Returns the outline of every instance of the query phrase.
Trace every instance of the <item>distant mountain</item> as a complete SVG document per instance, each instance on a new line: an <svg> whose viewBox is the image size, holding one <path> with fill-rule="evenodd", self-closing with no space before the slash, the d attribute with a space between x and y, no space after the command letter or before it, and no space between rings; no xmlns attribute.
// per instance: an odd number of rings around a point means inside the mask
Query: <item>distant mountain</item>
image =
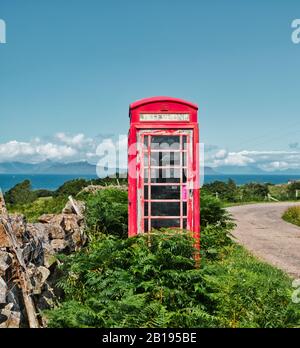
<svg viewBox="0 0 300 348"><path fill-rule="evenodd" d="M255 166L221 166L217 168L220 173L225 174L245 175L266 174L272 174L272 173L264 171L259 168Z"/></svg>
<svg viewBox="0 0 300 348"><path fill-rule="evenodd" d="M76 175L96 175L96 165L91 164L86 161L82 161L65 163L55 162L48 160L42 162L33 164L20 162L6 162L0 163L0 174L47 174ZM300 175L300 171L293 169L288 169L283 171L271 172L264 171L255 166L222 166L215 168L204 166L204 175L223 175L221 174L230 175L259 175L257 174L266 175ZM111 169L109 173L103 171L104 176L114 173L116 170Z"/></svg>
<svg viewBox="0 0 300 348"><path fill-rule="evenodd" d="M29 163L17 162L8 162L0 163L0 174L62 174L66 175L70 174L75 175L75 174L82 175L96 175L96 166L85 161L65 163L53 162L48 160L42 162L33 164Z"/></svg>
<svg viewBox="0 0 300 348"><path fill-rule="evenodd" d="M204 174L207 175L220 175L221 173L210 167L205 166L204 169Z"/></svg>

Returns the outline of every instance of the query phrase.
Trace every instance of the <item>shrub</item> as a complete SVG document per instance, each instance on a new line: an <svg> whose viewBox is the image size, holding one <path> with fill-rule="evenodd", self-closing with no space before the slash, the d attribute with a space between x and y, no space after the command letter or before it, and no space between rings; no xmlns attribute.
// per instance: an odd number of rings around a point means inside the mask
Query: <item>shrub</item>
<svg viewBox="0 0 300 348"><path fill-rule="evenodd" d="M289 222L298 226L300 226L300 206L291 206L293 207L289 207L284 213L282 217L285 221Z"/></svg>
<svg viewBox="0 0 300 348"><path fill-rule="evenodd" d="M229 222L227 226L222 227L218 225L209 225L205 228L202 229L201 234L201 254L205 259L210 260L214 260L221 259L226 256L230 249L233 244L231 237L230 231L233 226Z"/></svg>
<svg viewBox="0 0 300 348"><path fill-rule="evenodd" d="M204 327L293 327L299 325L299 307L291 302L291 294L292 290L289 278L280 271L257 260L235 244L229 246L228 239L221 237L222 241L217 243L217 251L229 247L226 257L210 261L203 255L200 269L194 268L193 252L193 240L189 235L169 230L148 235L141 235L123 240L108 236L101 235L85 249L76 254L65 257L63 266L64 276L59 283L65 293L65 297L60 306L47 313L50 327L103 327L107 328L120 327L132 328L139 327L181 328ZM207 239L205 248L213 248L216 238Z"/></svg>
<svg viewBox="0 0 300 348"><path fill-rule="evenodd" d="M93 185L107 186L112 185L127 185L128 181L127 178L119 178L117 173L116 173L114 178L110 177L100 178L94 179L91 181Z"/></svg>
<svg viewBox="0 0 300 348"><path fill-rule="evenodd" d="M230 252L223 260L211 263L206 271L206 284L210 299L214 302L214 313L219 318L221 327L244 328L279 328L298 327L300 323L300 315L299 304L294 304L291 300L293 289L291 285L291 281L288 276L278 269L258 260L252 256L240 246L234 245Z"/></svg>
<svg viewBox="0 0 300 348"><path fill-rule="evenodd" d="M40 198L41 197L52 197L54 194L54 192L50 190L42 189L38 189L40 190L35 190L34 192L36 196L36 197Z"/></svg>
<svg viewBox="0 0 300 348"><path fill-rule="evenodd" d="M54 193L55 196L59 196L63 195L67 196L71 195L76 196L82 189L90 184L90 182L84 179L75 179L66 182L57 189Z"/></svg>
<svg viewBox="0 0 300 348"><path fill-rule="evenodd" d="M128 234L128 199L127 192L121 191L122 190L108 188L97 192L96 194L88 196L86 203L86 222L88 229L89 236L92 237L100 233L110 234L122 238L126 238Z"/></svg>
<svg viewBox="0 0 300 348"><path fill-rule="evenodd" d="M65 205L67 201L67 197L54 197L56 198L48 197L43 197L37 199L33 202L26 204L19 204L11 206L8 206L10 213L16 213L23 214L29 222L36 222L41 215L46 214L57 214L61 212Z"/></svg>
<svg viewBox="0 0 300 348"><path fill-rule="evenodd" d="M239 199L239 192L238 188L236 184L232 179L228 179L227 183L222 181L217 180L211 183L205 184L203 186L202 191L214 195L218 193L219 198L223 200L233 202L237 202Z"/></svg>
<svg viewBox="0 0 300 348"><path fill-rule="evenodd" d="M269 192L269 189L267 184L263 184L257 183L253 182L255 183L250 183L243 185L242 190L242 197L244 201L259 201L264 200Z"/></svg>
<svg viewBox="0 0 300 348"><path fill-rule="evenodd" d="M70 258L65 265L68 270L64 279L60 283L66 293L67 299L61 306L49 313L51 327L132 327L206 327L216 325L216 319L211 315L207 313L205 302L203 298L204 281L200 270L194 269L193 251L194 253L192 238L179 233L167 234L161 233L151 235L151 241L144 235L124 240L118 240L111 237L104 237L91 245L89 249Z"/></svg>
<svg viewBox="0 0 300 348"><path fill-rule="evenodd" d="M287 190L290 198L295 199L296 199L296 190L300 190L300 182L294 182L292 183L287 186Z"/></svg>
<svg viewBox="0 0 300 348"><path fill-rule="evenodd" d="M34 201L37 197L33 191L32 193L31 187L31 183L29 180L25 180L22 182L17 184L12 188L5 193L5 201L9 204L13 205L20 204L26 204Z"/></svg>
<svg viewBox="0 0 300 348"><path fill-rule="evenodd" d="M201 227L204 227L210 224L211 225L218 224L225 227L229 220L230 222L230 217L228 213L220 200L204 192L201 192Z"/></svg>

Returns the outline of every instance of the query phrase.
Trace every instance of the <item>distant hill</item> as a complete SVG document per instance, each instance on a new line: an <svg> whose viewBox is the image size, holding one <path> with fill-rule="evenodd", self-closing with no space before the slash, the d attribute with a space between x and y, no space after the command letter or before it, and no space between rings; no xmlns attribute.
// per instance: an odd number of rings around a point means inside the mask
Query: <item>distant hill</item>
<svg viewBox="0 0 300 348"><path fill-rule="evenodd" d="M219 168L218 166L218 171L223 174L230 174L241 175L245 175L266 174L274 174L262 170L256 166L220 166Z"/></svg>
<svg viewBox="0 0 300 348"><path fill-rule="evenodd" d="M43 174L82 175L96 175L96 165L88 163L87 161L82 161L65 163L55 162L48 160L38 163L8 162L0 163L0 174ZM223 175L221 174L230 175L253 175L257 174L268 175L299 175L300 171L293 169L288 169L284 171L270 172L264 171L255 166L222 166L215 168L204 166L204 175ZM115 172L111 168L110 173Z"/></svg>
<svg viewBox="0 0 300 348"><path fill-rule="evenodd" d="M210 167L205 166L204 169L204 174L207 175L220 175L220 172L218 172L214 169Z"/></svg>

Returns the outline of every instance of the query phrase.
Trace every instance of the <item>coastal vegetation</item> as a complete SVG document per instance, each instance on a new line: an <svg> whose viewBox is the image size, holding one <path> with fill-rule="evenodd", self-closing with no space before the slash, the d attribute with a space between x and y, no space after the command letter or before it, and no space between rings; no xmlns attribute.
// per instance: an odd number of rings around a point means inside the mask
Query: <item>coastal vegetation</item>
<svg viewBox="0 0 300 348"><path fill-rule="evenodd" d="M200 267L195 266L193 240L189 233L176 230L153 230L151 234L128 238L124 234L124 228L127 222L125 208L126 193L116 189L107 189L105 194L86 196L86 232L89 238L87 246L80 251L71 255L61 257L61 271L63 275L57 284L65 294L59 299L60 305L46 313L50 327L187 327L297 327L300 323L300 307L291 302L292 290L290 278L281 271L265 263L258 260L233 241L230 234L234 225L220 201L207 193L203 194L201 208L202 222ZM122 212L119 219L115 220L118 209ZM105 209L96 209L100 202Z"/></svg>
<svg viewBox="0 0 300 348"><path fill-rule="evenodd" d="M195 264L194 256L195 252L193 240L189 232L169 229L155 230L148 234L127 239L127 192L117 186L121 183L109 178L97 182L74 180L66 183L56 190L45 196L31 189L30 184L26 183L15 188L8 193L10 211L23 212L28 220L36 220L40 214L60 212L70 194L85 202L85 232L88 238L87 243L84 248L69 255L57 255L60 262L60 275L56 284L60 294L55 308L44 313L49 327L146 327L150 328L163 327L258 327L298 327L300 323L300 307L291 300L293 290L290 278L281 271L257 259L240 246L236 244L231 235L234 224L225 208L226 202L238 200L241 191L248 200L264 201L264 196L270 189L270 185L247 185L240 187L231 181L224 184L205 185L201 193L201 260L200 265ZM108 186L103 190L92 192L84 190L90 184ZM22 189L30 200L24 203ZM219 195L214 194L217 187ZM34 201L30 193L36 196Z"/></svg>
<svg viewBox="0 0 300 348"><path fill-rule="evenodd" d="M287 201L292 201L300 199L300 182L297 181L285 184L278 184L251 182L238 186L231 178L227 182L217 181L203 185L201 192L201 194L206 192L226 203L235 204L239 204L255 202L265 202L270 200Z"/></svg>
<svg viewBox="0 0 300 348"><path fill-rule="evenodd" d="M62 185L53 191L43 189L33 190L29 180L24 180L23 182L19 183L6 192L4 196L9 212L14 213L20 213L24 215L29 222L36 222L42 214L57 214L63 209L70 195L77 196L86 187L90 185L98 185L105 186L109 185L124 184L125 179L120 179L106 178L100 179L101 178L89 180L77 179L67 181Z"/></svg>
<svg viewBox="0 0 300 348"><path fill-rule="evenodd" d="M291 206L293 207L289 207L284 213L282 217L284 220L290 223L294 224L298 226L300 226L300 206Z"/></svg>

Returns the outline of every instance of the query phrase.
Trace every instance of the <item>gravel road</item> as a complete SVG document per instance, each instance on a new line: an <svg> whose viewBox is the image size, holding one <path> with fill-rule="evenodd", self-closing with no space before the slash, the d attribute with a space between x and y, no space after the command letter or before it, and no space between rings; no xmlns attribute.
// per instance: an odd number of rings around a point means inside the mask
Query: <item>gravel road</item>
<svg viewBox="0 0 300 348"><path fill-rule="evenodd" d="M287 222L283 221L281 217L286 208L298 204L285 202L267 203L236 206L227 208L234 218L237 225L232 234L236 238L238 243L244 245L247 249L260 258L290 274L293 278L300 278L300 228Z"/></svg>

